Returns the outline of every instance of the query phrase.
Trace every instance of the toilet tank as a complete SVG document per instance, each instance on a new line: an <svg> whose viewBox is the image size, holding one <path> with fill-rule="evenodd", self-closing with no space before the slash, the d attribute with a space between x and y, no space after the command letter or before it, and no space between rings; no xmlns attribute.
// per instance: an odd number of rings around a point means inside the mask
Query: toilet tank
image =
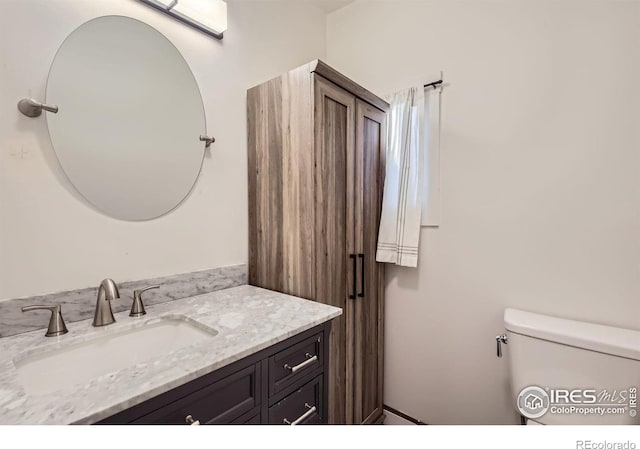
<svg viewBox="0 0 640 449"><path fill-rule="evenodd" d="M619 328L558 318L514 309L505 309L504 318L508 344L504 352L508 359L513 403L517 412L541 424L640 424L638 399L638 390L640 386L640 331Z"/></svg>

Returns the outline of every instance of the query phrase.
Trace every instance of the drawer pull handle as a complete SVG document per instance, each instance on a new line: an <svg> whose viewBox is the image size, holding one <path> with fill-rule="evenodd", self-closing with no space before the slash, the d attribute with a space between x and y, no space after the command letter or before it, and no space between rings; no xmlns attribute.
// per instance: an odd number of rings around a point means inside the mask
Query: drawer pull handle
<svg viewBox="0 0 640 449"><path fill-rule="evenodd" d="M293 373L305 367L318 361L318 358L316 354L312 356L308 353L306 353L307 360L304 361L297 365L293 366L293 367L288 364L284 363L284 369L290 370Z"/></svg>
<svg viewBox="0 0 640 449"><path fill-rule="evenodd" d="M200 421L198 420L193 420L195 419L191 416L193 415L187 415L185 418L185 422L190 425L200 425Z"/></svg>
<svg viewBox="0 0 640 449"><path fill-rule="evenodd" d="M292 422L288 421L287 418L283 419L283 423L288 425L292 425L292 426L300 424L302 422L310 416L317 411L316 406L311 406L307 403L304 403L305 406L308 410L302 415L298 418Z"/></svg>

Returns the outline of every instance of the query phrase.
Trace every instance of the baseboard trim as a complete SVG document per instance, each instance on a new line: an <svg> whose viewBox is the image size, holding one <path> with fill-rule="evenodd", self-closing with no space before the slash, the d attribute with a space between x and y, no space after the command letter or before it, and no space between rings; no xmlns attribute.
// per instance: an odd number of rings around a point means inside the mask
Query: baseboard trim
<svg viewBox="0 0 640 449"><path fill-rule="evenodd" d="M383 409L388 411L414 424L419 425L427 425L427 423L425 423L407 414L396 409L385 404L384 403L383 408Z"/></svg>
<svg viewBox="0 0 640 449"><path fill-rule="evenodd" d="M386 415L383 413L381 413L380 417L375 420L372 424L376 425L380 425L384 424L385 418L386 420Z"/></svg>

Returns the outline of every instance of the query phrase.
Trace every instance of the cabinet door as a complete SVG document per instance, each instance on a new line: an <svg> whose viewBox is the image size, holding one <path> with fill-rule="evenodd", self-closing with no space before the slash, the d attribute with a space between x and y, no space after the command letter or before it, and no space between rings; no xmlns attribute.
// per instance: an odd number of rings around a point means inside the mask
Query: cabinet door
<svg viewBox="0 0 640 449"><path fill-rule="evenodd" d="M353 400L352 344L353 338L352 331L353 301L348 297L354 294L354 271L355 255L354 231L355 187L354 121L355 117L355 97L322 77L314 74L314 78L315 174L315 225L316 259L315 281L316 289L315 300L342 308L344 313L334 320L330 340L329 383L329 424L351 423Z"/></svg>
<svg viewBox="0 0 640 449"><path fill-rule="evenodd" d="M382 202L382 189L384 181L384 164L386 133L385 113L357 99L356 110L356 209L355 238L358 257L358 291L354 309L354 423L375 423L381 418L383 410L383 332L384 302L383 289L384 271L383 264L376 263L375 258Z"/></svg>

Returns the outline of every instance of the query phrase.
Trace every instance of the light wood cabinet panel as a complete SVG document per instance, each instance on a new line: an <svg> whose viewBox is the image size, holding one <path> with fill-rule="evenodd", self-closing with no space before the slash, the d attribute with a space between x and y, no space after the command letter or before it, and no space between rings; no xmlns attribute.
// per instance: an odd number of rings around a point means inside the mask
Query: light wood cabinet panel
<svg viewBox="0 0 640 449"><path fill-rule="evenodd" d="M349 255L355 253L354 206L355 197L353 180L355 173L354 135L355 97L342 89L320 77L313 76L315 91L314 113L315 117L315 152L316 174L315 178L316 204L315 230L316 238L316 255L315 282L317 287L314 300L343 308L343 315L335 319L330 342L331 351L334 355L329 365L330 378L334 380L329 391L330 423L342 423L352 414L353 402L347 399L352 396L352 364L346 362L353 359L352 346L347 343L353 340L351 320L353 304L349 300L351 265Z"/></svg>
<svg viewBox="0 0 640 449"><path fill-rule="evenodd" d="M314 281L315 263L314 216L314 184L313 124L309 111L312 101L308 93L311 89L311 80L307 67L301 67L282 76L248 90L247 110L249 193L249 283L266 288L306 298L313 298L315 289Z"/></svg>
<svg viewBox="0 0 640 449"><path fill-rule="evenodd" d="M344 314L334 321L330 339L329 382L329 423L341 424L378 422L382 416L383 304L383 266L375 262L375 251L380 217L384 169L384 125L387 103L320 61L313 62L248 90L249 242L249 283L341 307Z"/></svg>
<svg viewBox="0 0 640 449"><path fill-rule="evenodd" d="M352 327L356 330L354 344L354 365L356 369L354 376L355 399L354 404L354 421L360 423L376 423L383 414L383 377L384 275L384 265L375 262L375 256L382 203L382 191L384 179L385 129L385 113L357 99L356 112L356 155L358 162L357 184L358 200L356 233L357 249L360 266L358 273L359 287L357 298L354 302L354 323Z"/></svg>

